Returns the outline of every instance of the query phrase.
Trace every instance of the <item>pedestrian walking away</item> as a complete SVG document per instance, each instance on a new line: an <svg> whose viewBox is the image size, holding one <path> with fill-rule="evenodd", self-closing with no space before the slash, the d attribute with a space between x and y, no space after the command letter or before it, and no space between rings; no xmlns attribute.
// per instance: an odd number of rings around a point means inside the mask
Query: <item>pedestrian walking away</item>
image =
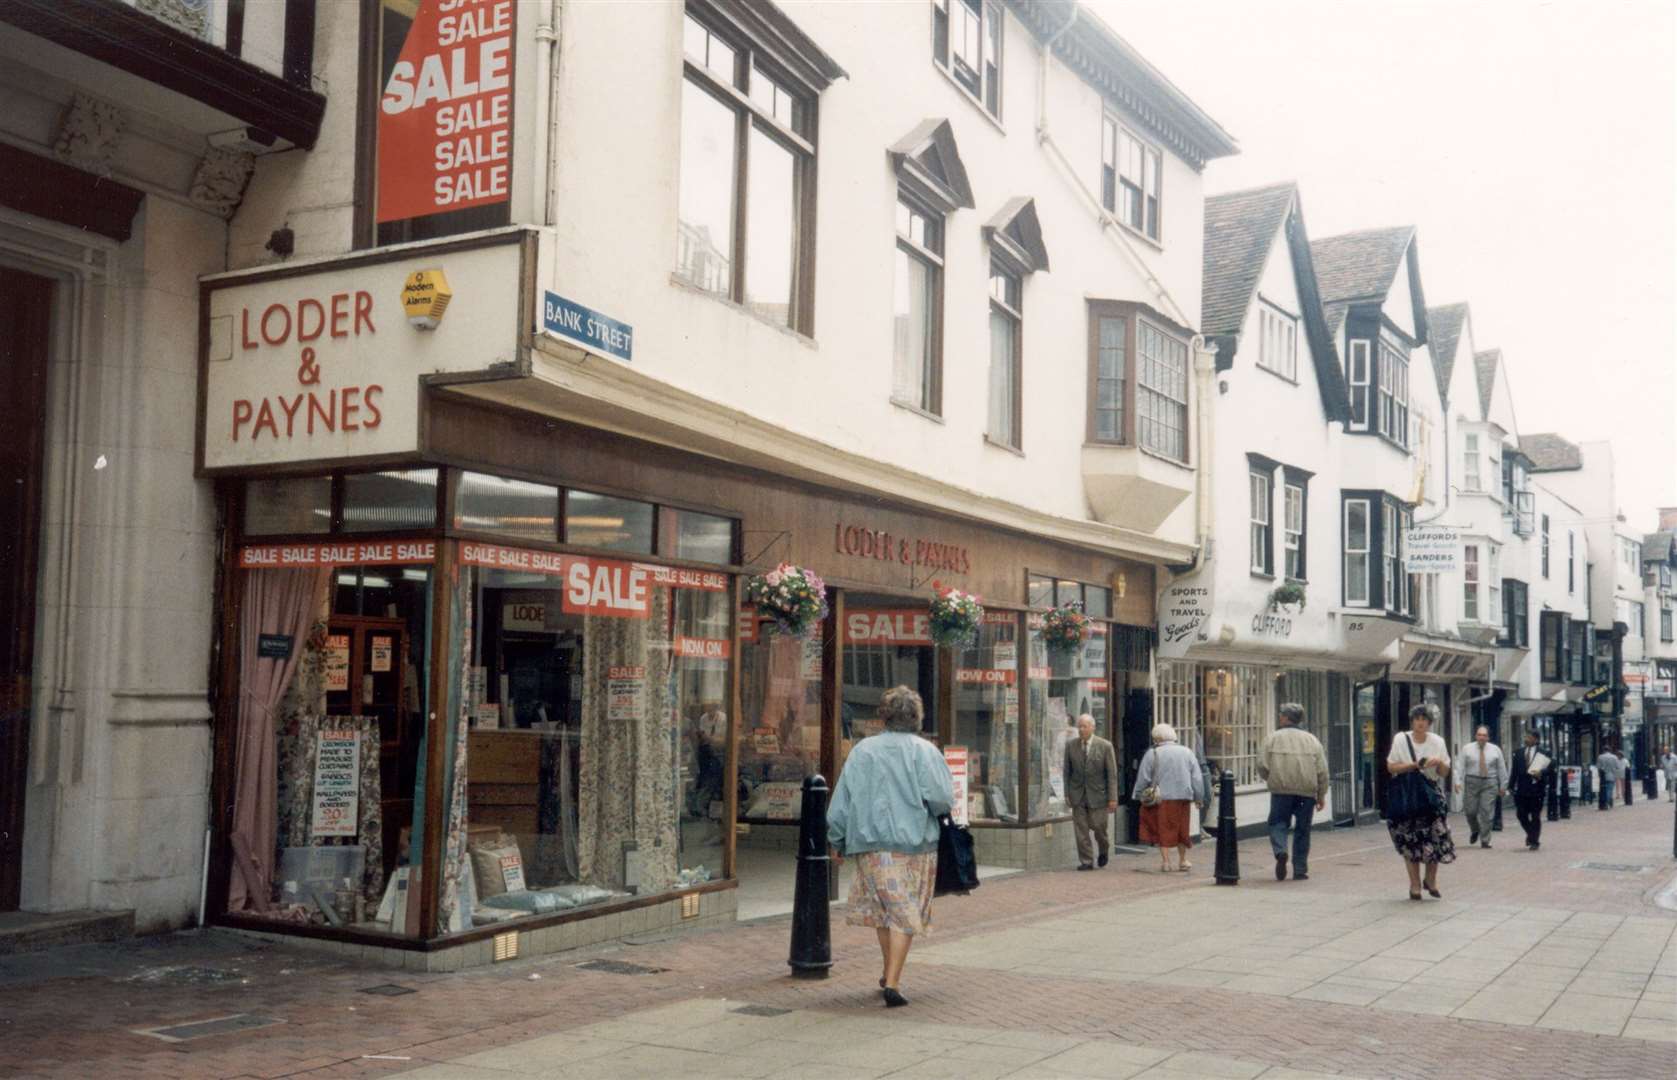
<svg viewBox="0 0 1677 1080"><path fill-rule="evenodd" d="M1489 728L1481 726L1476 729L1474 742L1462 748L1456 772L1458 789L1462 794L1463 811L1470 829L1470 844L1477 843L1483 848L1490 849L1492 826L1497 802L1506 794L1508 783L1507 766L1501 749L1489 740Z"/></svg>
<svg viewBox="0 0 1677 1080"><path fill-rule="evenodd" d="M1072 825L1079 858L1079 871L1087 871L1109 864L1108 824L1117 807L1119 784L1115 750L1111 742L1094 734L1095 723L1091 714L1082 714L1077 721L1077 737L1067 742L1064 753L1063 773L1066 795L1072 810Z"/></svg>
<svg viewBox="0 0 1677 1080"><path fill-rule="evenodd" d="M1539 750L1537 734L1528 730L1524 736L1522 748L1515 754L1511 768L1511 781L1518 820L1524 831L1528 850L1537 851L1540 847L1545 796L1552 781L1554 766L1551 758Z"/></svg>
<svg viewBox="0 0 1677 1080"><path fill-rule="evenodd" d="M854 859L847 923L875 928L884 966L879 984L887 1008L909 1003L900 991L900 978L914 937L930 931L941 816L950 812L954 801L952 777L938 748L920 736L925 710L919 693L903 685L884 693L878 711L885 730L856 742L834 791L828 815L828 840L838 858Z"/></svg>
<svg viewBox="0 0 1677 1080"><path fill-rule="evenodd" d="M1189 803L1199 803L1204 813L1209 797L1204 774L1193 752L1179 744L1174 727L1161 722L1151 730L1152 747L1142 758L1132 796L1142 807L1140 815L1140 835L1143 843L1156 845L1159 850L1161 872L1175 870L1185 872L1192 868L1188 855L1191 842L1189 827ZM1176 848L1179 860L1173 869L1168 855L1170 848Z"/></svg>
<svg viewBox="0 0 1677 1080"><path fill-rule="evenodd" d="M1604 747L1596 762L1600 787L1599 796L1601 808L1610 810L1614 804L1617 793L1619 774L1620 760L1611 748Z"/></svg>
<svg viewBox="0 0 1677 1080"><path fill-rule="evenodd" d="M1292 835L1292 879L1307 880L1313 813L1324 809L1329 785L1329 774L1324 748L1317 738L1301 726L1306 717L1302 705L1286 702L1278 707L1277 728L1262 744L1258 769L1260 777L1266 781L1270 795L1268 826L1277 880L1286 880L1288 864L1288 835Z"/></svg>
<svg viewBox="0 0 1677 1080"><path fill-rule="evenodd" d="M1420 813L1403 820L1388 820L1388 828L1395 848L1404 860L1409 880L1410 900L1422 900L1422 888L1436 900L1442 897L1437 883L1439 863L1455 862L1456 854L1445 813ZM1388 773L1394 778L1409 772L1419 772L1430 784L1439 785L1450 776L1451 764L1446 744L1440 736L1430 731L1438 715L1437 705L1423 704L1410 709L1410 731L1394 738L1387 760Z"/></svg>
<svg viewBox="0 0 1677 1080"><path fill-rule="evenodd" d="M1668 800L1677 802L1677 753L1668 746L1662 748L1659 760L1665 776Z"/></svg>

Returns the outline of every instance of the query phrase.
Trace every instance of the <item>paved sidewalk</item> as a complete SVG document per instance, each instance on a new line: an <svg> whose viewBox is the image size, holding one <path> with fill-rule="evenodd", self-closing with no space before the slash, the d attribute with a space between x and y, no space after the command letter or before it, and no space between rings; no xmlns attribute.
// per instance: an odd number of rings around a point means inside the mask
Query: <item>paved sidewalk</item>
<svg viewBox="0 0 1677 1080"><path fill-rule="evenodd" d="M1526 1077L1535 1070L1568 1077L1669 1078L1677 1074L1677 1046L1657 1038L1677 1017L1658 1015L1668 998L1676 914L1653 903L1673 874L1671 805L1640 803L1602 815L1588 809L1546 828L1543 851L1529 854L1504 832L1493 851L1467 850L1441 875L1445 901L1407 902L1403 871L1381 827L1318 833L1309 883L1274 882L1265 841L1242 844L1243 882L1234 889L1210 885L1208 849L1190 875L1136 873L1152 859L1119 858L1104 873L1019 874L936 904L938 931L911 955L904 985L910 1008L880 1009L873 933L834 921L834 977L812 982L786 978L786 920L676 935L457 974L395 973L221 933L194 933L0 960L0 1077L365 1077L417 1071L429 1076L614 1075L691 1076L753 1060L726 1075L880 1076L892 1073L1104 1077L1256 1076L1281 1080L1297 1072L1367 1078ZM143 1031L233 1015L273 1022L169 1044ZM602 956L657 969L642 975L578 969L577 963ZM1442 1015L1405 1016L1392 1010L1410 991ZM902 1054L883 1062L865 1052L897 1038ZM787 1013L716 1016L745 1003ZM973 1068L975 1046L1044 1053L1039 1058L991 1050ZM1305 985L1263 985L1252 978L1307 978ZM1274 956L1259 953L1290 934L1302 936ZM412 992L386 997L364 991L388 985ZM851 1065L826 1059L856 1051Z"/></svg>
<svg viewBox="0 0 1677 1080"><path fill-rule="evenodd" d="M404 1080L507 1080L534 1075L553 1080L609 1080L621 1077L661 1076L830 1080L883 1076L905 1079L995 1080L1187 1080L1199 1076L1236 1080L1329 1080L1347 1075L1307 1072L1167 1046L1139 1046L1102 1038L922 1022L860 1013L811 1013L715 999L697 999L423 1068L405 1075Z"/></svg>

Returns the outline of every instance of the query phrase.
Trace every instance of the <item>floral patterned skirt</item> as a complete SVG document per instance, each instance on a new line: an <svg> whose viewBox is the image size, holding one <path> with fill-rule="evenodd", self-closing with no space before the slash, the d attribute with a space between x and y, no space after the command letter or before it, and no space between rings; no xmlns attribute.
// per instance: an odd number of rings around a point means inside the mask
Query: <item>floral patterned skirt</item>
<svg viewBox="0 0 1677 1080"><path fill-rule="evenodd" d="M1456 856L1455 849L1445 816L1441 815L1434 817L1424 817L1396 823L1388 822L1388 827L1395 849L1408 861L1426 864L1455 862Z"/></svg>
<svg viewBox="0 0 1677 1080"><path fill-rule="evenodd" d="M847 924L890 929L910 936L931 931L931 907L936 875L936 852L914 853L876 851L854 855Z"/></svg>

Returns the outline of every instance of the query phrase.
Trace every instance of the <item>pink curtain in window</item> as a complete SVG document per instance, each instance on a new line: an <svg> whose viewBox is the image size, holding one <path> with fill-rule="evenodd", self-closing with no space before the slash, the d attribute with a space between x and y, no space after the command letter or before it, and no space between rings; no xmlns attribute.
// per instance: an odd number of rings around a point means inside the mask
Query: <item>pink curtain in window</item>
<svg viewBox="0 0 1677 1080"><path fill-rule="evenodd" d="M332 571L328 570L260 570L247 573L240 624L240 687L235 745L234 811L230 840L234 855L229 891L229 911L266 911L271 904L277 825L276 797L278 774L274 713L297 668ZM259 639L264 634L290 636L290 654L283 659L259 657Z"/></svg>

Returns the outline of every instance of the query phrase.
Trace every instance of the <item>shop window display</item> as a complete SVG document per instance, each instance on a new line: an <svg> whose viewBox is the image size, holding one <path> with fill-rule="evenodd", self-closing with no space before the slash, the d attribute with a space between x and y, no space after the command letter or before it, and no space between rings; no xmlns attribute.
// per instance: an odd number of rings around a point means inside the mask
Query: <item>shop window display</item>
<svg viewBox="0 0 1677 1080"><path fill-rule="evenodd" d="M245 574L240 627L240 697L236 719L230 911L289 923L418 935L418 904L409 904L410 868L418 865L417 825L423 820L423 791L416 772L423 752L430 571L426 564L256 569ZM429 557L432 544L415 547L415 557Z"/></svg>
<svg viewBox="0 0 1677 1080"><path fill-rule="evenodd" d="M1076 721L1085 712L1095 718L1098 730L1104 731L1109 717L1108 646L1110 630L1106 623L1091 623L1090 633L1081 646L1074 649L1049 648L1044 636L1042 615L1027 616L1030 651L1029 752L1027 797L1032 821L1071 813L1065 797L1063 770L1065 743L1077 736Z"/></svg>
<svg viewBox="0 0 1677 1080"><path fill-rule="evenodd" d="M651 555L653 549L655 506L650 503L576 490L567 490L565 501L565 543L578 546Z"/></svg>
<svg viewBox="0 0 1677 1080"><path fill-rule="evenodd" d="M844 655L838 759L840 769L854 741L881 730L877 717L880 700L885 691L899 685L909 686L921 695L925 708L923 735L939 743L937 727L938 707L937 649L931 637L928 607L893 598L859 595L848 600L843 619Z"/></svg>
<svg viewBox="0 0 1677 1080"><path fill-rule="evenodd" d="M732 640L731 586L727 575L466 543L462 548L465 638L462 705L464 738L454 747L455 794L444 871L443 914L447 930L456 930L660 892L722 876L722 760L717 756L726 736Z"/></svg>
<svg viewBox="0 0 1677 1080"><path fill-rule="evenodd" d="M1019 695L1018 616L1011 612L987 610L975 644L956 651L954 725L952 747L964 747L968 754L968 816L971 821L1018 821L1019 784Z"/></svg>
<svg viewBox="0 0 1677 1080"><path fill-rule="evenodd" d="M557 538L558 488L554 486L470 472L461 472L455 493L452 527L462 530L493 533L516 539L527 539L551 542Z"/></svg>
<svg viewBox="0 0 1677 1080"><path fill-rule="evenodd" d="M796 822L800 814L802 780L821 771L821 710L823 638L819 627L803 639L777 632L773 621L742 611L742 720L739 730L739 817L752 822ZM715 771L719 799L726 725L719 732L702 732L708 752L707 765Z"/></svg>

